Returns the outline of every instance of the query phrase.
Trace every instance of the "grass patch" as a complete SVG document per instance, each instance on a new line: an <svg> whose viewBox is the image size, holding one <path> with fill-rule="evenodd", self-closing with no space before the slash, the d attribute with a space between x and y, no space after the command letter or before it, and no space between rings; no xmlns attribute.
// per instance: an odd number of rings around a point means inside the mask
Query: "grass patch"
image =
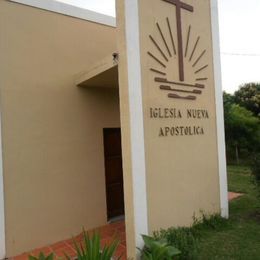
<svg viewBox="0 0 260 260"><path fill-rule="evenodd" d="M202 219L195 221L193 226L189 228L173 228L155 233L155 237L160 238L166 238L170 244L176 246L183 254L175 259L247 259L249 260L260 259L260 200L257 196L257 190L254 184L253 178L249 168L241 166L228 166L228 177L229 191L244 193L245 195L240 198L235 200L230 203L230 219L226 220L217 215L215 216L209 216L203 215Z"/></svg>
<svg viewBox="0 0 260 260"><path fill-rule="evenodd" d="M166 230L162 230L154 233L154 236L157 240L166 239L170 245L173 245L181 251L181 255L174 259L196 259L199 255L199 245L203 238L205 233L210 232L219 232L229 228L229 221L222 218L218 215L209 216L202 213L202 217L199 219L194 219L194 223L191 227L187 227L171 228Z"/></svg>
<svg viewBox="0 0 260 260"><path fill-rule="evenodd" d="M241 167L235 166L228 166L228 179L229 191L241 193L245 193L247 194L251 193L255 190L255 186L253 185L254 179L249 168L250 167L240 166Z"/></svg>
<svg viewBox="0 0 260 260"><path fill-rule="evenodd" d="M228 177L229 191L244 193L244 196L231 202L230 205L230 213L229 226L220 231L215 232L207 231L202 232L201 238L198 245L199 254L192 259L260 259L260 223L257 219L257 213L260 209L260 201L257 197L257 192L252 175L248 167L238 166L228 166Z"/></svg>

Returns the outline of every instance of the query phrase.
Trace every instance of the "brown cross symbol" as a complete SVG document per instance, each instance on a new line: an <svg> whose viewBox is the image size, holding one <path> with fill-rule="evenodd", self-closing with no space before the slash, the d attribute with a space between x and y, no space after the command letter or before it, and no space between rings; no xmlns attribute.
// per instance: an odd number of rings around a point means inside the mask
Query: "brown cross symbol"
<svg viewBox="0 0 260 260"><path fill-rule="evenodd" d="M184 67L183 48L182 29L181 20L181 9L187 10L188 11L193 12L193 6L189 5L185 3L180 0L161 0L170 3L176 6L176 13L177 27L178 45L179 71L179 77L180 81L184 81Z"/></svg>

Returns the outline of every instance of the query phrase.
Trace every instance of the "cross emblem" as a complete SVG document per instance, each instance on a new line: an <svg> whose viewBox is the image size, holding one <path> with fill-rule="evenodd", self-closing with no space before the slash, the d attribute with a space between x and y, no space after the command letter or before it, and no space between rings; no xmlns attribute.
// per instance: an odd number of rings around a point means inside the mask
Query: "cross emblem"
<svg viewBox="0 0 260 260"><path fill-rule="evenodd" d="M183 9L193 13L194 7L185 3L180 0L161 0L167 2L176 6L176 12L177 28L178 46L178 50L179 68L179 77L180 81L184 81L184 66L183 47L182 28L181 19L181 10Z"/></svg>

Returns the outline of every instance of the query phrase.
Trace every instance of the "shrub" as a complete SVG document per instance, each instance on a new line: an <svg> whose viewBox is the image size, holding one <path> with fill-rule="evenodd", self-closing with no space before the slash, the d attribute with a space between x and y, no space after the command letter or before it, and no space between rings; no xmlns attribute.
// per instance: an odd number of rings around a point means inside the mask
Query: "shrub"
<svg viewBox="0 0 260 260"><path fill-rule="evenodd" d="M177 248L181 251L181 255L177 256L178 259L194 259L194 257L198 255L198 243L203 231L209 230L213 230L217 231L227 227L229 224L228 220L223 218L219 214L211 215L207 215L201 212L201 216L199 219L194 217L193 225L190 227L179 227L177 228L173 227L166 230L160 230L159 232L155 232L154 235L155 239L159 240L162 239L166 239L169 244Z"/></svg>
<svg viewBox="0 0 260 260"><path fill-rule="evenodd" d="M173 246L169 245L169 244L166 239L157 239L149 236L143 235L142 235L145 245L144 249L142 250L141 251L141 259L144 260L169 260L173 259L173 257L178 255L182 253L179 250Z"/></svg>
<svg viewBox="0 0 260 260"><path fill-rule="evenodd" d="M181 254L178 259L189 259L196 252L197 246L197 240L195 232L192 228L180 227L178 228L170 228L166 230L160 230L159 232L155 232L154 235L156 239L166 239L169 244L174 246L178 248L181 252Z"/></svg>
<svg viewBox="0 0 260 260"><path fill-rule="evenodd" d="M208 215L202 212L201 214L201 218L198 219L194 217L193 219L194 221L192 228L198 234L203 230L221 230L229 225L229 223L227 219L223 218L218 214L210 215Z"/></svg>

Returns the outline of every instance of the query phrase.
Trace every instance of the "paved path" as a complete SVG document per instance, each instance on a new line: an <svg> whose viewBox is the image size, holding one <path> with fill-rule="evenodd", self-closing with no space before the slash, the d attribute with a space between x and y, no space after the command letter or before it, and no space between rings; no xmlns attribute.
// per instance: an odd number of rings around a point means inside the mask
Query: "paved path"
<svg viewBox="0 0 260 260"><path fill-rule="evenodd" d="M245 194L240 193L230 192L228 194L228 200L231 201L240 197L244 195Z"/></svg>
<svg viewBox="0 0 260 260"><path fill-rule="evenodd" d="M102 247L107 244L112 242L114 237L120 240L120 244L116 252L116 256L122 256L121 260L126 260L126 244L125 225L124 221L120 221L115 223L104 226L91 231L90 232L96 231L100 234L102 239L101 242ZM64 252L73 259L76 255L76 252L74 248L74 243L72 239L68 239L51 245L33 250L20 255L15 257L9 258L11 260L28 260L28 256L31 255L38 256L41 251L46 255L51 254L49 253L54 253L55 259L65 259ZM83 242L83 234L81 234L74 238L78 242Z"/></svg>
<svg viewBox="0 0 260 260"><path fill-rule="evenodd" d="M122 260L126 260L126 242L125 225L124 221L121 221L111 224L95 229L97 231L98 231L102 238L101 242L102 246L112 241L114 237L117 237L121 242L116 253L117 257L118 256L122 255ZM38 256L41 251L46 254L54 253L56 259L64 259L64 252L69 256L74 257L76 256L76 252L74 248L72 239L68 239L51 245L33 250L9 259L14 260L28 260L28 256L30 255ZM235 200L245 194L240 193L230 192L229 191L228 196L229 201ZM82 242L83 238L82 233L75 238L77 242Z"/></svg>

